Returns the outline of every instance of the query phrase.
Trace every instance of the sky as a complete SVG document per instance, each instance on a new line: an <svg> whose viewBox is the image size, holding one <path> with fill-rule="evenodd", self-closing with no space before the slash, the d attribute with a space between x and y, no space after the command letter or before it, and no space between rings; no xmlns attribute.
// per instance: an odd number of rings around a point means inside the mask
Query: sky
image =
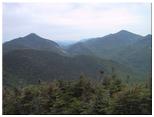
<svg viewBox="0 0 154 117"><path fill-rule="evenodd" d="M15 38L26 36L30 33L35 33L44 38L59 42L67 41L68 42L72 42L95 37L100 37L104 36L108 34L115 33L121 30L127 30L144 36L151 33L151 3L3 3L3 42L11 40Z"/></svg>

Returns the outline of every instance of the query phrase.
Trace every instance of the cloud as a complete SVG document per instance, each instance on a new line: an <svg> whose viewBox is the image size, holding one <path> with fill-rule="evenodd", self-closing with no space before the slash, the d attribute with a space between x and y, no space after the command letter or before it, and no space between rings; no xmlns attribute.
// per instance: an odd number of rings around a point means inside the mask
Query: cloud
<svg viewBox="0 0 154 117"><path fill-rule="evenodd" d="M52 3L43 3L45 4L39 3L3 3L3 30L4 40L8 40L8 38L14 38L18 36L25 35L29 33L34 32L46 37L47 38L52 38L56 40L62 40L60 39L69 40L73 39L76 40L80 40L81 38L85 38L104 35L110 33L117 31L121 29L127 29L138 33L145 34L150 32L150 28L151 24L149 23L151 19L150 8L151 8L150 4L136 3L129 4L119 3L106 4L94 3L96 4L88 3L56 3L58 4Z"/></svg>

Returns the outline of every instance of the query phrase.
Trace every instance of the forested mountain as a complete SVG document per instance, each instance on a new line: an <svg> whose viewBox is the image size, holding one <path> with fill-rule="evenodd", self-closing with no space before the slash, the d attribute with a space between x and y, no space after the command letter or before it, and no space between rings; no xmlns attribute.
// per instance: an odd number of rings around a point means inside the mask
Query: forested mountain
<svg viewBox="0 0 154 117"><path fill-rule="evenodd" d="M129 74L134 81L137 79L141 80L150 75L151 69L151 34L144 37L134 34L124 30L117 33L108 35L104 37L92 39L81 42L75 44L70 46L67 50L67 52L61 48L58 44L53 41L45 39L33 33L30 34L24 37L18 38L3 44L3 76L4 84L9 85L25 84L30 83L35 83L39 80L44 81L49 81L55 79L74 79L78 78L81 73L83 73L91 77L99 78L98 74L100 70L104 70L106 74L110 74L113 67L119 75L119 77L125 79Z"/></svg>
<svg viewBox="0 0 154 117"><path fill-rule="evenodd" d="M150 35L148 35L142 38L144 39L140 40L139 40L133 44L128 46L124 49L120 51L117 55L117 60L121 60L123 63L131 65L136 70L143 72L149 73L149 75L151 71L152 55L152 36Z"/></svg>
<svg viewBox="0 0 154 117"><path fill-rule="evenodd" d="M3 53L4 53L14 50L21 49L19 50L24 49L32 49L39 50L50 51L64 55L66 53L58 44L53 41L46 39L43 38L39 36L34 33L32 33L24 37L19 37L21 38L14 39L3 44Z"/></svg>
<svg viewBox="0 0 154 117"><path fill-rule="evenodd" d="M110 73L111 73L111 69L114 68L118 67L119 68L115 71L120 74L119 78L120 77L124 76L125 79L127 75L128 74L132 73L131 69L128 68L117 63L113 61L100 59L93 56L79 55L80 56L70 57L64 56L51 52L47 51L43 51L26 49L24 50L16 50L6 53L3 57L3 75L4 85L17 85L21 84L21 85L25 84L38 83L39 79L40 80L44 82L47 81L51 81L55 79L63 79L67 80L72 79L76 79L82 74L84 74L90 77L100 78L100 70L104 71L106 75Z"/></svg>
<svg viewBox="0 0 154 117"><path fill-rule="evenodd" d="M89 55L94 56L95 55L89 48L84 45L85 44L81 42L77 42L79 43L74 44L67 49L65 50L67 50L69 54L74 56L75 55Z"/></svg>
<svg viewBox="0 0 154 117"><path fill-rule="evenodd" d="M106 36L97 38L90 39L83 42L80 42L70 46L68 49L68 52L73 53L72 56L75 53L79 55L83 55L83 52L88 49L91 53L94 53L94 55L99 57L115 61L120 63L126 66L128 66L134 71L139 72L136 74L142 74L144 77L148 75L149 77L151 70L151 52L152 37L151 35L143 36L138 35L124 30L123 30L114 34L110 34ZM82 49L75 48L79 46L82 45ZM86 48L85 50L83 49Z"/></svg>
<svg viewBox="0 0 154 117"><path fill-rule="evenodd" d="M53 114L119 114L152 114L152 97L151 93L152 85L151 83L152 79L151 72L152 36L148 35L144 37L124 30L117 33L108 35L103 37L95 38L79 42L69 46L65 50L59 46L56 42L45 39L33 33L23 37L12 40L3 44L3 114L44 114L48 115Z"/></svg>
<svg viewBox="0 0 154 117"><path fill-rule="evenodd" d="M137 41L142 39L143 37L139 35L137 35L133 33L123 30L122 31L118 31L120 32L114 34L110 34L106 36L97 38L93 38L83 42L80 42L70 46L70 51L73 51L74 50L74 54L76 51L76 47L77 45L81 45L81 43L83 47L84 46L90 50L98 56L104 58L111 59L113 57L120 51L129 45L135 43ZM79 54L82 53L83 50L79 51L81 52L78 51ZM73 49L71 48L75 48ZM69 52L69 49L68 50Z"/></svg>

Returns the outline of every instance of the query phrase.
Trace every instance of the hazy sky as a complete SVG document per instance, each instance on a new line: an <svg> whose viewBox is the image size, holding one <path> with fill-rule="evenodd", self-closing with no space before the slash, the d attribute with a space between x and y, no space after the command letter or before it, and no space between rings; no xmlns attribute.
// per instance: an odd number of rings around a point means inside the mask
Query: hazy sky
<svg viewBox="0 0 154 117"><path fill-rule="evenodd" d="M69 3L56 3L58 4L52 3L4 3L3 6L3 42L10 40L15 38L24 36L30 33L35 33L43 37L56 41L62 41L64 40L75 41L88 38L102 36L112 33L118 32L120 30L124 29L138 34L145 35L151 33L151 4L147 3L108 3Z"/></svg>

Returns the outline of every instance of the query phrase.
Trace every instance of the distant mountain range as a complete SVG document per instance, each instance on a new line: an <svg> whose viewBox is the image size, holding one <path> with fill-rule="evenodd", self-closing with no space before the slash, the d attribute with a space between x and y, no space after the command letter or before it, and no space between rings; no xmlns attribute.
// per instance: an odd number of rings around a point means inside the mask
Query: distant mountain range
<svg viewBox="0 0 154 117"><path fill-rule="evenodd" d="M80 74L84 74L94 79L99 79L99 71L102 70L105 72L105 75L111 74L112 68L116 70L118 77L125 79L129 74L133 80L140 80L144 79L150 75L151 69L151 52L152 36L148 35L144 37L124 30L122 31L102 37L90 39L82 42L78 42L68 47L65 50L59 46L56 42L49 40L43 38L33 33L30 34L24 37L17 38L7 42L3 44L3 82L5 86L12 86L28 84L35 83L39 80L44 81L42 82L49 81L56 79L75 79L79 78Z"/></svg>
<svg viewBox="0 0 154 117"><path fill-rule="evenodd" d="M97 38L93 38L83 42L79 42L73 45L72 44L68 50L69 51L72 53L75 53L82 54L83 48L81 52L78 48L76 50L76 47L82 45L82 47L83 47L90 50L91 52L96 53L94 54L100 57L109 59L111 58L119 52L128 46L138 41L143 39L143 37L139 35L134 34L130 32L123 30L119 32L114 34L110 34L106 36Z"/></svg>
<svg viewBox="0 0 154 117"><path fill-rule="evenodd" d="M145 73L146 71L146 73L151 71L151 58L152 50L151 52L152 42L152 37L151 35L143 36L138 35L124 30L114 34L110 34L106 36L97 38L90 39L86 41L82 42L79 42L75 44L70 46L67 51L73 55L85 55L85 53L89 55L90 54L94 54L99 57L105 59L113 60L130 67L136 71L141 72L141 71Z"/></svg>

